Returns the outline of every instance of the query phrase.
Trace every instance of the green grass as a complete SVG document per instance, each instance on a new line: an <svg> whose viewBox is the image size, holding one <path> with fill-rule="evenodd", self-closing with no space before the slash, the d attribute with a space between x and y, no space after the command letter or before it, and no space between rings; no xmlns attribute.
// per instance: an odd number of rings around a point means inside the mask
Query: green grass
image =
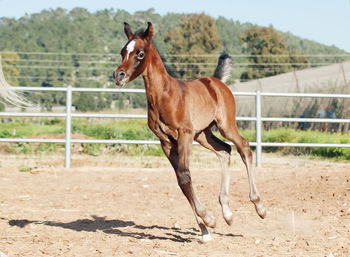
<svg viewBox="0 0 350 257"><path fill-rule="evenodd" d="M125 139L129 140L134 139L146 139L144 138L155 140L157 139L153 133L148 129L147 121L143 120L121 120L117 122L101 123L90 123L85 120L78 120L73 122L72 129L72 133L79 133L97 139Z"/></svg>
<svg viewBox="0 0 350 257"><path fill-rule="evenodd" d="M342 144L350 144L350 133L345 134L324 132L307 130L308 131L299 131L294 129L284 128L279 129L275 129L267 131L263 131L262 136L262 142L279 142L302 143L319 143ZM318 147L311 148L303 147L265 147L262 149L266 152L273 152L280 151L286 154L301 155L310 154L310 155L328 158L333 158L341 160L350 160L350 148L330 148ZM242 135L249 141L255 141L255 131L242 131Z"/></svg>
<svg viewBox="0 0 350 257"><path fill-rule="evenodd" d="M30 120L26 122L25 120L21 120L17 122L9 123L5 124L1 124L0 129L0 138L16 137L35 136L46 134L57 134L65 132L64 121L62 120L55 120L57 119L51 120L45 119L43 120Z"/></svg>
<svg viewBox="0 0 350 257"><path fill-rule="evenodd" d="M24 172L23 173L27 172L31 172L31 168L23 167L21 169L20 167L20 172Z"/></svg>
<svg viewBox="0 0 350 257"><path fill-rule="evenodd" d="M81 134L94 139L111 139L158 140L149 129L146 120L117 120L106 122L99 121L91 122L84 119L74 119L72 123L72 133ZM350 143L350 134L328 133L316 131L298 131L293 129L283 128L266 131L262 132L262 142L281 142L304 143ZM19 119L13 123L1 124L0 129L0 137L16 137L35 136L64 133L65 129L65 124L64 120L58 119L49 119L31 120L24 122ZM129 145L107 144L84 144L81 152L92 155L99 155L105 152L109 152L124 153L130 155L153 155L157 156L162 155L162 149L157 145ZM286 154L301 155L308 154L321 157L343 160L350 160L350 148L331 148L275 147L264 147L262 151L269 152L274 152L279 151ZM52 144L48 143L42 144L24 143L9 144L9 151L16 153L35 153L40 152L44 153L55 152L63 150L64 144ZM243 130L239 132L249 141L255 142L255 130Z"/></svg>

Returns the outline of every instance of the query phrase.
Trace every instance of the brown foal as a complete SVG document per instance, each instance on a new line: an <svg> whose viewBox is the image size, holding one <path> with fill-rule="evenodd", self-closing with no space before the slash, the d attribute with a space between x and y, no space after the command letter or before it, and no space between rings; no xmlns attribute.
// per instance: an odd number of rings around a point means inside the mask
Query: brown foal
<svg viewBox="0 0 350 257"><path fill-rule="evenodd" d="M215 218L209 215L194 193L189 168L189 159L193 140L215 153L221 162L222 170L221 188L219 196L219 201L222 207L222 213L227 224L231 224L234 216L229 208L229 170L231 146L214 136L211 129L216 124L222 136L234 143L246 167L249 183L249 196L258 214L262 218L266 217L266 212L255 184L252 168L252 152L247 141L239 134L236 123L236 109L235 100L229 88L217 78L211 77L206 77L184 82L173 78L168 74L156 49L151 41L154 35L154 30L152 24L148 22L148 28L144 31L133 34L129 25L125 23L124 29L128 42L121 51L122 63L113 74L116 85L123 86L142 74L146 91L148 107L148 126L159 139L163 150L175 171L179 186L191 205L202 233L202 241L208 241L212 239L207 227L215 227Z"/></svg>

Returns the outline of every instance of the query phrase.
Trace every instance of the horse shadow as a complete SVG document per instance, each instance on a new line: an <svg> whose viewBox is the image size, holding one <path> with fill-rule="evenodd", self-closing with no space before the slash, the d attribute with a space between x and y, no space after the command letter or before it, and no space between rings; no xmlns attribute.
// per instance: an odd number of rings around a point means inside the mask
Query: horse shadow
<svg viewBox="0 0 350 257"><path fill-rule="evenodd" d="M184 231L176 227L168 227L156 225L149 226L139 225L132 221L124 221L119 219L109 220L104 217L93 216L89 219L79 219L75 221L69 222L41 221L22 219L21 220L17 219L9 220L8 225L23 228L30 224L42 225L67 229L79 232L83 231L90 232L94 232L101 231L107 234L114 234L122 237L126 237L138 239L159 240L168 240L181 243L186 242L190 242L196 239L200 233L198 229L192 227L190 230ZM146 232L144 231L149 230L156 232L156 230L162 231L164 235L160 236ZM221 236L238 237L243 237L242 235L214 233ZM122 228L128 228L127 231L123 231Z"/></svg>

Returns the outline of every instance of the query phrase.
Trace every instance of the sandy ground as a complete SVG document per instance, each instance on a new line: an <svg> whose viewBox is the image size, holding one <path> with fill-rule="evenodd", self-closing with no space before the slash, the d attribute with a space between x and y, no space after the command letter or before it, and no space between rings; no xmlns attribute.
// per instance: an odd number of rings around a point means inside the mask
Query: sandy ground
<svg viewBox="0 0 350 257"><path fill-rule="evenodd" d="M264 154L262 168L256 168L257 184L264 202L268 210L268 217L263 221L257 216L248 197L248 186L246 174L240 161L236 155L232 159L231 171L230 206L235 215L233 225L228 227L222 217L218 201L220 178L219 163L212 154L196 150L192 158L192 174L195 190L202 202L217 219L216 229L210 229L214 240L203 245L198 238L200 233L189 205L177 185L175 175L164 157L91 156L74 155L71 169L63 169L63 156L0 155L0 256L206 256L350 256L350 164L308 159L304 157L288 157Z"/></svg>

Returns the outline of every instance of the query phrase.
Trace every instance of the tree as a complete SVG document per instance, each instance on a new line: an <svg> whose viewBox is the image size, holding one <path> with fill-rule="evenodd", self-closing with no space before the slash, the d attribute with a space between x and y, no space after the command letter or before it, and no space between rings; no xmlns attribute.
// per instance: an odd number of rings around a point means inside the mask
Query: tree
<svg viewBox="0 0 350 257"><path fill-rule="evenodd" d="M216 23L214 19L202 13L201 14L183 15L180 22L180 28L171 30L165 37L165 42L170 44L171 46L169 53L173 55L171 68L175 70L178 78L185 79L194 78L203 75L207 75L206 65L204 64L208 60L205 55L218 54L218 51L221 46L221 40L217 33ZM203 65L192 64L194 63L203 63Z"/></svg>
<svg viewBox="0 0 350 257"><path fill-rule="evenodd" d="M18 66L2 62L4 66L15 68L12 75L5 70L6 78L10 84L24 86L45 86L64 87L68 85L75 87L114 87L112 76L112 72L121 61L119 53L126 40L123 30L123 21L127 21L135 31L146 26L146 21L151 21L155 27L156 33L153 41L159 51L167 57L167 62L177 64L172 66L174 76L183 79L188 79L204 75L211 75L215 69L218 53L224 50L232 55L240 55L243 50L240 35L254 26L249 23L242 23L221 17L215 20L204 14L185 15L174 13L169 13L164 16L159 15L152 9L131 14L123 10L107 9L92 13L82 8L76 8L70 11L60 8L44 10L39 13L26 15L18 19L4 17L0 18L0 51L18 52ZM303 39L295 36L290 33L279 33L286 43L289 57L289 68L301 68L300 64L295 65L291 63L305 63L307 67L309 60L315 63L321 63L340 62L349 59L348 53L333 46L326 46L313 41ZM249 72L249 79L257 72L238 65L247 62L247 58L234 56L236 64L233 74L238 79L243 71ZM65 97L63 92L51 92L52 97L44 101L52 101L51 105L64 104ZM40 103L40 94L25 92L27 99L34 103ZM129 87L143 87L142 78L130 83ZM141 108L145 104L134 96L132 104ZM311 57L300 60L302 53L324 55ZM90 99L93 109L99 100L96 96ZM120 101L113 93L110 101ZM185 54L188 56L176 56L168 57L167 54L175 55ZM103 106L104 102L99 102L99 106ZM192 65L187 63L204 63ZM206 63L216 63L211 66ZM244 51L249 54L246 48ZM209 58L207 55L214 55ZM328 56L334 54L338 56Z"/></svg>
<svg viewBox="0 0 350 257"><path fill-rule="evenodd" d="M253 27L247 30L240 37L243 44L243 51L249 55L248 59L251 65L246 72L242 73L241 79L253 79L272 76L292 70L293 68L297 69L304 68L308 65L308 59L304 56L298 56L295 51L289 51L286 43L279 32L275 31L272 27ZM300 61L303 65L298 65Z"/></svg>
<svg viewBox="0 0 350 257"><path fill-rule="evenodd" d="M95 111L96 109L94 98L94 96L90 93L82 93L77 96L78 97L73 99L73 104L76 108L78 110L84 112L91 110Z"/></svg>

